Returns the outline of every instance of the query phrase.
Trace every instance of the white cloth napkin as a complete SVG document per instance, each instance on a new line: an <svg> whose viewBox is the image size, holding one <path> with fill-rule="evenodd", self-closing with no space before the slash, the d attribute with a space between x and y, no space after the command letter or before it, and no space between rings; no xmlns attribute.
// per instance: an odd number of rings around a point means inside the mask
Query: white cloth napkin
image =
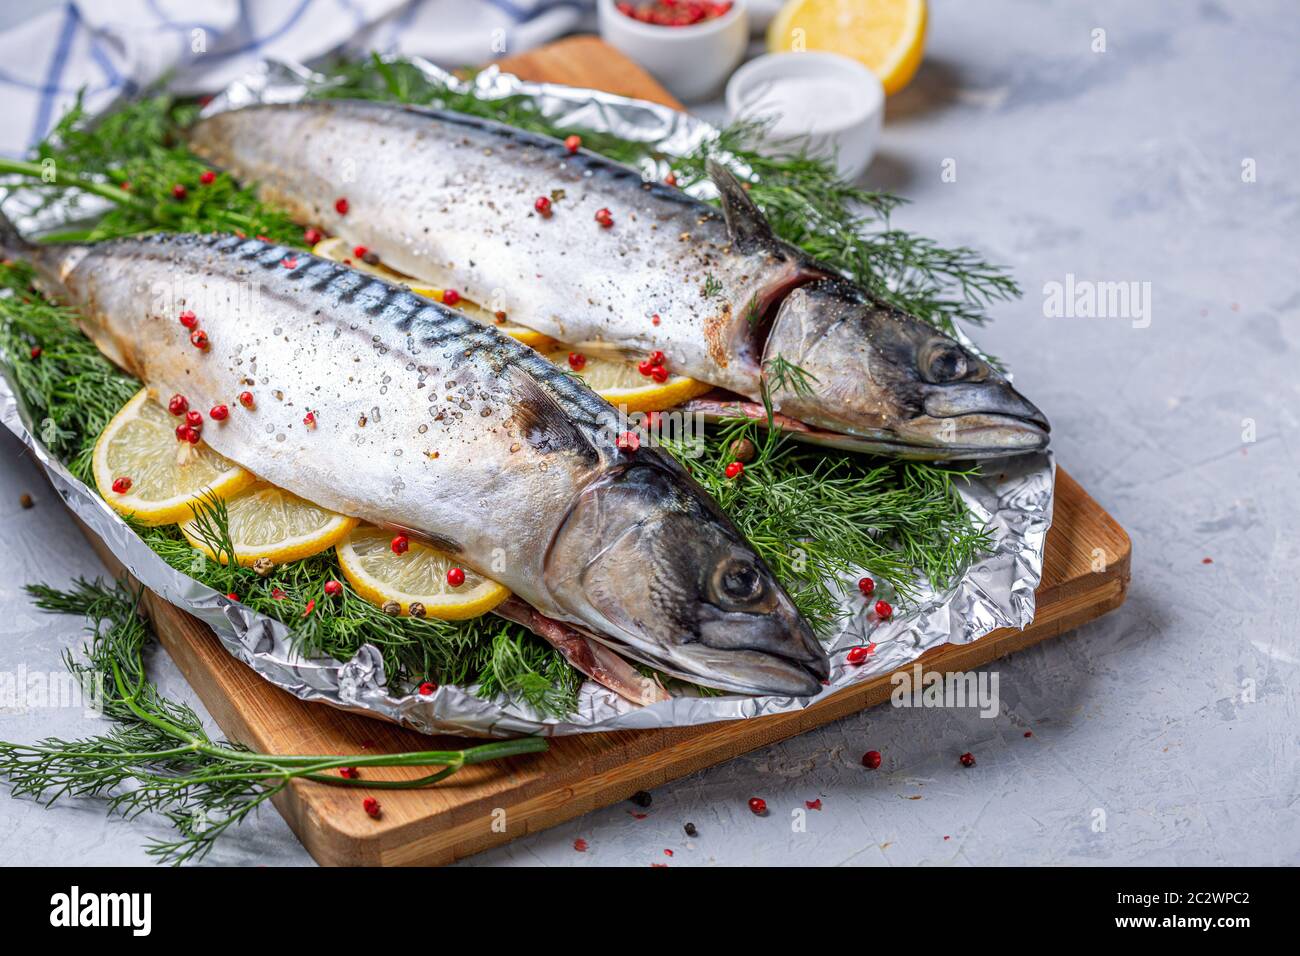
<svg viewBox="0 0 1300 956"><path fill-rule="evenodd" d="M338 49L361 55L372 50L422 56L448 67L472 65L535 46L576 28L594 6L593 0L203 0L83 0L67 3L0 34L0 153L18 157L43 137L82 89L91 113L164 77L173 90L183 93L212 93L253 68L261 58L275 58L307 62Z"/></svg>

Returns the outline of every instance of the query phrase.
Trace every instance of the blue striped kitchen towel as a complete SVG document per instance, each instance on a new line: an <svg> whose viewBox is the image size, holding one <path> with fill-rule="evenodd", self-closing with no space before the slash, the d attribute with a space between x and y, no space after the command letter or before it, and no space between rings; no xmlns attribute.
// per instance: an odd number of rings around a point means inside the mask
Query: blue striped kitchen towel
<svg viewBox="0 0 1300 956"><path fill-rule="evenodd" d="M476 64L539 44L575 29L594 6L594 0L204 0L82 0L63 4L0 34L0 153L18 157L43 136L83 89L86 107L93 113L165 76L172 89L182 93L211 93L252 69L261 58L273 58L305 62L338 50L361 54L372 50L422 56L449 67Z"/></svg>

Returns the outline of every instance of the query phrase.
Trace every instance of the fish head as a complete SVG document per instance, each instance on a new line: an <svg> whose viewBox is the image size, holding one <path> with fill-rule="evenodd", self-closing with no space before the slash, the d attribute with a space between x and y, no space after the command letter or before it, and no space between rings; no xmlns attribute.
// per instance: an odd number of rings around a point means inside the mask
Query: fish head
<svg viewBox="0 0 1300 956"><path fill-rule="evenodd" d="M612 467L583 491L557 533L546 559L546 588L564 610L591 629L592 635L629 657L688 681L737 693L810 696L819 692L830 671L826 653L766 564L720 510L680 467L652 448L642 448L629 463Z"/></svg>
<svg viewBox="0 0 1300 956"><path fill-rule="evenodd" d="M780 305L764 348L764 372L775 408L784 414L821 428L871 439L881 451L901 457L943 459L998 457L1040 450L1048 444L1049 425L1044 415L979 355L915 317L881 303L847 282L829 278L794 289Z"/></svg>

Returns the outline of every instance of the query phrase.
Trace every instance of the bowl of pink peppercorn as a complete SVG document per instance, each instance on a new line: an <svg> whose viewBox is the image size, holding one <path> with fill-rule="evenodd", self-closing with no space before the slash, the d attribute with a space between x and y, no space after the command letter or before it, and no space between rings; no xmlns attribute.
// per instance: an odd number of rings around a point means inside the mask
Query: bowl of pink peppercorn
<svg viewBox="0 0 1300 956"><path fill-rule="evenodd" d="M727 78L744 56L749 34L748 15L745 0L598 0L600 32L603 39L642 65L676 97L685 101L706 99L718 92Z"/></svg>

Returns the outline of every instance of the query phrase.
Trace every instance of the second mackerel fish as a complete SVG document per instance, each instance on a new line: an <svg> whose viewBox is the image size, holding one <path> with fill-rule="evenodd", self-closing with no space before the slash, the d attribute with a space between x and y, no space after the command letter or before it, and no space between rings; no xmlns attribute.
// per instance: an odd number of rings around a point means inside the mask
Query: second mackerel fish
<svg viewBox="0 0 1300 956"><path fill-rule="evenodd" d="M1049 425L1042 413L981 357L922 321L876 299L777 237L736 178L715 163L710 173L722 197L722 212L671 187L644 181L638 171L548 137L459 113L369 101L324 100L249 107L213 114L190 130L193 150L246 181L259 183L263 199L379 255L386 266L429 284L455 288L469 299L580 350L638 358L662 350L672 371L758 401L765 381L776 411L816 430L850 437L844 446L906 458L955 459L997 457L1039 450L1047 445ZM773 374L793 367L799 376Z"/></svg>

